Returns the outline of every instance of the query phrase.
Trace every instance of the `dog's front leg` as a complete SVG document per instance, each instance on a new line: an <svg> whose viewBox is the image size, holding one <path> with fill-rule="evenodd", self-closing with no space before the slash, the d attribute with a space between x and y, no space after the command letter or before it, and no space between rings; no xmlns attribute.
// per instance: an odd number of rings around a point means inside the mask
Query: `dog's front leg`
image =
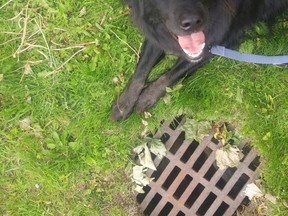
<svg viewBox="0 0 288 216"><path fill-rule="evenodd" d="M141 92L145 85L148 76L153 67L164 57L164 51L159 48L147 40L145 40L143 44L141 49L140 58L138 63L134 74L128 83L125 89L120 96L114 103L112 108L111 119L115 121L121 120L127 118L131 113L138 99Z"/></svg>
<svg viewBox="0 0 288 216"><path fill-rule="evenodd" d="M189 76L199 68L208 62L212 55L208 54L201 61L196 63L192 63L186 60L187 59L180 58L173 68L169 71L160 76L160 77L145 88L142 92L137 102L136 107L136 111L138 112L142 112L146 110L155 104L161 97L165 95L166 91L166 87L171 87L180 79L186 76Z"/></svg>

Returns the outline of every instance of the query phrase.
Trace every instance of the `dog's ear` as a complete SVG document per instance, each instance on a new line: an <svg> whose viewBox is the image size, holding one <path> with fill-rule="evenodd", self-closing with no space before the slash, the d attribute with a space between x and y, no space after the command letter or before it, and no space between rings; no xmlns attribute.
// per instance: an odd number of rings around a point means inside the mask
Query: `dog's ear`
<svg viewBox="0 0 288 216"><path fill-rule="evenodd" d="M235 16L236 12L236 1L234 0L224 0L223 3L224 3L224 7L225 11L231 15L231 16Z"/></svg>

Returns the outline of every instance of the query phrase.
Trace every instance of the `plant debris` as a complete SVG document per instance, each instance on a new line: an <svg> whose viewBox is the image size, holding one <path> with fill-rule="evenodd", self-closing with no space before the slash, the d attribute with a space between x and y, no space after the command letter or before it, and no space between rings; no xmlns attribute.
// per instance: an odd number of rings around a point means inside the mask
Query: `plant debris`
<svg viewBox="0 0 288 216"><path fill-rule="evenodd" d="M240 161L243 157L244 156L243 154L238 147L228 144L228 145L216 150L216 152L215 157L217 166L222 170L227 168L228 167L235 167L239 165Z"/></svg>
<svg viewBox="0 0 288 216"><path fill-rule="evenodd" d="M197 142L201 142L205 136L208 136L211 128L211 123L207 121L196 121L196 120L191 118L187 118L184 123L184 124L180 126L180 130L186 131L185 132L185 138L188 140L196 140Z"/></svg>
<svg viewBox="0 0 288 216"><path fill-rule="evenodd" d="M250 199L248 200L252 200L254 197L259 198L263 196L263 194L261 190L253 183L249 184L248 184L245 189L244 192L245 196L246 196Z"/></svg>
<svg viewBox="0 0 288 216"><path fill-rule="evenodd" d="M139 193L144 193L143 187L149 184L153 179L154 178L149 178L146 174L147 169L150 168L148 169L156 170L156 168L152 159L151 153L155 154L159 159L162 159L166 154L167 150L164 144L159 139L147 138L146 137L146 141L144 144L140 145L133 149L133 152L136 153L139 160L140 165L136 165L133 167L132 180L136 184L134 189Z"/></svg>

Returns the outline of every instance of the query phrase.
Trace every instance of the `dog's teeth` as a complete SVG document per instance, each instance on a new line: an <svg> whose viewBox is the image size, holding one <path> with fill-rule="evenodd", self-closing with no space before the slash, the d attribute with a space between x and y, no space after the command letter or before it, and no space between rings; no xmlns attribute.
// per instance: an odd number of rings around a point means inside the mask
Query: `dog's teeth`
<svg viewBox="0 0 288 216"><path fill-rule="evenodd" d="M187 52L185 49L184 51L188 56L192 58L196 58L200 56L202 53L202 49L201 51L197 53L192 53L194 54Z"/></svg>
<svg viewBox="0 0 288 216"><path fill-rule="evenodd" d="M192 58L196 58L200 56L202 53L205 46L205 43L203 43L201 47L201 51L200 51L197 53L189 53L189 51L184 49L183 50L188 56Z"/></svg>

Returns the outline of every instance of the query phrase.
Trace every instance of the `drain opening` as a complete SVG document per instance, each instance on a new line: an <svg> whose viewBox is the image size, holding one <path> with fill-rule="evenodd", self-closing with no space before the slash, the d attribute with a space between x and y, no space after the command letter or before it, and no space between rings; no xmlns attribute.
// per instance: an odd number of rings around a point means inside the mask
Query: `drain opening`
<svg viewBox="0 0 288 216"><path fill-rule="evenodd" d="M199 144L197 141L193 140L190 145L189 145L187 149L184 153L180 159L183 163L185 163L189 160L191 156L195 151L197 148Z"/></svg>
<svg viewBox="0 0 288 216"><path fill-rule="evenodd" d="M176 166L169 175L165 182L163 183L162 187L164 190L168 190L171 185L174 181L180 172L181 170L180 168Z"/></svg>
<svg viewBox="0 0 288 216"><path fill-rule="evenodd" d="M228 196L232 198L233 199L235 199L239 193L245 185L248 182L249 178L246 174L242 174L240 178L237 181L228 194Z"/></svg>
<svg viewBox="0 0 288 216"><path fill-rule="evenodd" d="M190 209L200 195L204 189L205 187L199 183L190 195L188 199L186 201L184 205L188 208Z"/></svg>
<svg viewBox="0 0 288 216"><path fill-rule="evenodd" d="M232 167L228 167L227 169L216 184L216 187L220 189L221 191L224 188L233 175L237 169L238 168Z"/></svg>
<svg viewBox="0 0 288 216"><path fill-rule="evenodd" d="M172 154L176 154L176 153L180 147L183 143L185 139L185 132L181 132L179 136L177 138L172 146L169 150Z"/></svg>
<svg viewBox="0 0 288 216"><path fill-rule="evenodd" d="M176 216L185 216L185 214L181 211L180 210Z"/></svg>
<svg viewBox="0 0 288 216"><path fill-rule="evenodd" d="M173 208L173 203L172 205L169 201L160 212L159 215L164 215L162 216L166 215L170 215L169 214Z"/></svg>
<svg viewBox="0 0 288 216"><path fill-rule="evenodd" d="M205 214L211 206L213 202L214 202L217 197L214 193L210 192L210 194L208 196L205 200L200 207L197 212L197 215L201 216L204 215L205 215Z"/></svg>
<svg viewBox="0 0 288 216"><path fill-rule="evenodd" d="M208 158L212 152L212 150L210 148L206 147L205 149L197 159L194 164L192 168L194 170L197 172L199 171L204 164L205 162Z"/></svg>
<svg viewBox="0 0 288 216"><path fill-rule="evenodd" d="M208 171L205 173L204 178L208 181L212 180L211 179L214 175L218 169L217 165L216 167L216 162L214 162L210 167Z"/></svg>
<svg viewBox="0 0 288 216"><path fill-rule="evenodd" d="M139 203L142 203L148 193L150 192L151 188L152 187L147 186L146 185L143 189L145 193L141 194L143 193L139 193L136 197L136 201Z"/></svg>
<svg viewBox="0 0 288 216"><path fill-rule="evenodd" d="M217 216L224 215L224 214L227 210L229 207L229 205L227 203L223 202L221 204L216 211L213 216Z"/></svg>
<svg viewBox="0 0 288 216"><path fill-rule="evenodd" d="M161 137L160 139L163 144L164 142L164 144L169 140L170 136L168 133L164 133Z"/></svg>
<svg viewBox="0 0 288 216"><path fill-rule="evenodd" d="M170 162L169 159L168 160L165 156L161 161L159 165L157 167L157 171L154 171L151 177L154 178L154 181L157 181Z"/></svg>
<svg viewBox="0 0 288 216"><path fill-rule="evenodd" d="M162 198L162 196L158 193L156 193L154 197L153 197L151 201L147 207L144 212L145 215L150 215L155 208L158 204Z"/></svg>
<svg viewBox="0 0 288 216"><path fill-rule="evenodd" d="M193 178L191 176L187 175L186 175L182 182L180 184L177 189L173 195L173 196L176 200L180 200L179 199L187 188L192 181Z"/></svg>
<svg viewBox="0 0 288 216"><path fill-rule="evenodd" d="M256 157L255 158L249 165L248 168L253 171L255 171L258 167L260 164L260 157L258 156Z"/></svg>
<svg viewBox="0 0 288 216"><path fill-rule="evenodd" d="M175 130L180 124L184 116L182 115L178 117L177 117L169 124L169 128L173 130Z"/></svg>

